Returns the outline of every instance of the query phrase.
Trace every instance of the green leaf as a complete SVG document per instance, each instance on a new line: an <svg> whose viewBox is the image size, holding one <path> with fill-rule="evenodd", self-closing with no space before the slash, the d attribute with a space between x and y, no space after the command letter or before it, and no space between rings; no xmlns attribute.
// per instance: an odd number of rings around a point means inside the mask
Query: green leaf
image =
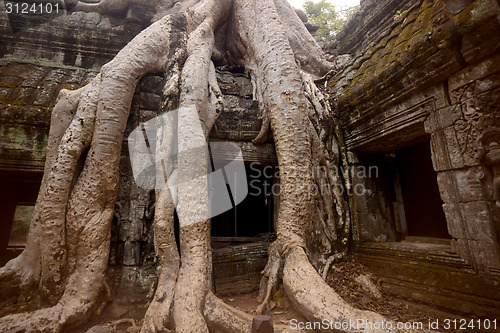
<svg viewBox="0 0 500 333"><path fill-rule="evenodd" d="M303 7L309 19L309 23L319 26L317 33L320 38L325 42L328 42L334 40L336 35L342 30L344 26L349 20L353 14L359 11L359 6L350 7L342 10L337 10L335 6L325 0L315 1L306 1Z"/></svg>

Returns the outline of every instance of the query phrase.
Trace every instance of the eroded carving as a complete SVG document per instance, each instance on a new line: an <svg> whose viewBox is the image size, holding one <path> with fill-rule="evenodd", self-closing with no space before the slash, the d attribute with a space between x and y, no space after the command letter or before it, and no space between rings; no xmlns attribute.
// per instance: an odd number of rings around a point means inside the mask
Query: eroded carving
<svg viewBox="0 0 500 333"><path fill-rule="evenodd" d="M454 92L454 97L460 102L455 105L455 110L459 115L459 119L455 121L454 126L462 155L466 158L470 158L477 161L484 155L484 150L480 138L491 129L497 128L496 124L500 123L500 115L495 111L494 100L491 99L491 96L485 96L476 92L477 88L475 83L463 87Z"/></svg>
<svg viewBox="0 0 500 333"><path fill-rule="evenodd" d="M484 164L490 167L493 173L493 198L495 201L496 207L500 209L500 130L492 130L485 133L481 138L481 142L483 146L484 150L484 156L482 160Z"/></svg>

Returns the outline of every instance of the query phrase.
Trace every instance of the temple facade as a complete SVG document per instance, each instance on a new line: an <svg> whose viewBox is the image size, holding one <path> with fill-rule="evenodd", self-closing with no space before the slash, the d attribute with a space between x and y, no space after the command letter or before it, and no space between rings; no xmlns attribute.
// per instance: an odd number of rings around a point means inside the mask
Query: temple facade
<svg viewBox="0 0 500 333"><path fill-rule="evenodd" d="M402 0L363 0L359 10L332 44L324 45L327 52L344 57L344 67L316 82L329 95L332 108L339 120L349 165L348 191L352 224L352 255L369 269L382 289L398 297L448 313L464 316L494 317L500 310L500 55L500 3L496 0ZM132 5L119 17L90 13L64 13L34 18L0 13L0 265L22 250L42 176L52 108L61 89L76 89L88 83L110 59L151 21L155 9L142 5ZM279 171L272 135L265 143L257 145L251 142L259 133L262 121L254 100L251 80L244 68L218 66L217 78L226 102L209 140L234 142L241 148L249 190L256 192L233 209L212 219L214 289L221 294L256 290L267 259L267 247L272 240L279 203L279 192L272 189L279 184ZM164 78L159 74L149 74L140 81L134 96L122 151L120 191L113 222L109 272L109 281L117 292L116 302L137 302L139 309L145 296L155 283L157 268L153 231L154 191L138 187L132 174L127 138L132 130L160 114ZM313 34L316 28L305 22ZM224 161L228 156L213 156Z"/></svg>

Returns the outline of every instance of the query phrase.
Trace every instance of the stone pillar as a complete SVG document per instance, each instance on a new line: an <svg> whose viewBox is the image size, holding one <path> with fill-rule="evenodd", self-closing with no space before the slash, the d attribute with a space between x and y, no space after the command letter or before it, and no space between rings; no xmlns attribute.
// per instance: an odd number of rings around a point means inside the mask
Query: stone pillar
<svg viewBox="0 0 500 333"><path fill-rule="evenodd" d="M500 212L497 206L499 179L498 164L500 160L498 146L498 141L485 143L483 138L491 136L486 134L500 130L500 115L496 101L500 95L500 81L495 74L500 72L500 57L497 56L467 67L448 78L447 83L444 87L449 95L449 106L441 108L430 114L425 124L427 132L431 134L431 146L434 168L438 174L438 183L450 234L454 238L453 243L455 250L478 271L500 270L500 252L498 239Z"/></svg>

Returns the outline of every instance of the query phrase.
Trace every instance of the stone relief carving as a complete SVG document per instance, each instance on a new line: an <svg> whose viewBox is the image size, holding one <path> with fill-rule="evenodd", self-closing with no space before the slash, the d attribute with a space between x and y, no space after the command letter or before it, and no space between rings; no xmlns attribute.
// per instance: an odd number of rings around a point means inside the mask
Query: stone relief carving
<svg viewBox="0 0 500 333"><path fill-rule="evenodd" d="M484 155L482 159L483 163L491 168L493 175L493 198L495 202L497 208L500 209L500 129L495 129L487 132L482 135L480 139L483 146Z"/></svg>
<svg viewBox="0 0 500 333"><path fill-rule="evenodd" d="M496 207L500 208L500 112L498 112L498 104L500 96L500 90L495 79L486 78L481 80L477 80L461 87L453 91L451 96L453 101L457 101L454 107L454 111L457 118L453 124L456 135L465 164L470 166L480 164L485 168L489 168L493 174L491 186L486 190L496 203ZM478 174L469 174L473 169L469 169L468 175L469 181L474 182L475 177L478 182L484 179L486 175L481 172Z"/></svg>
<svg viewBox="0 0 500 333"><path fill-rule="evenodd" d="M477 139L480 135L481 129L480 118L481 120L481 110L477 105L472 93L469 89L465 89L461 94L460 99L462 102L456 106L461 117L455 122L455 129L457 133L457 138L459 142L462 154L470 157L476 159L480 157L480 151Z"/></svg>
<svg viewBox="0 0 500 333"><path fill-rule="evenodd" d="M495 94L485 96L477 93L478 87L475 86L479 83L475 82L454 91L453 97L459 102L455 106L455 112L458 113L458 118L453 125L456 132L462 155L466 158L477 161L485 154L480 139L486 133L497 128L500 123L500 114L496 111L494 98Z"/></svg>

